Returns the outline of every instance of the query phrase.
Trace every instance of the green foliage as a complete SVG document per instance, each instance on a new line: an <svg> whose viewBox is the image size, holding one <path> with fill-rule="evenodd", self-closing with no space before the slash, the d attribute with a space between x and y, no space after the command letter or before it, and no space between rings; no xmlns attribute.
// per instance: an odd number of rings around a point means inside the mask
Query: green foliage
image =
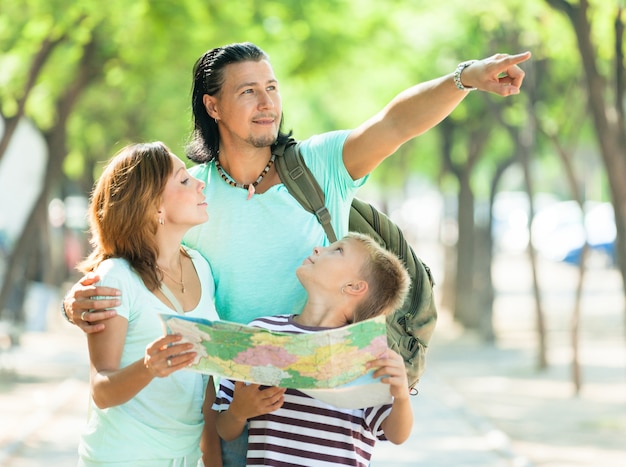
<svg viewBox="0 0 626 467"><path fill-rule="evenodd" d="M83 0L71 3L59 0L0 1L0 109L5 118L15 114L33 59L46 40L60 40L37 78L27 103L27 115L44 131L57 119L57 98L75 78L85 45L94 40L99 68L70 117L68 132L69 152L64 168L72 178L97 176L83 171L95 165L84 161L104 161L126 142L161 139L184 160L184 146L191 129L190 100L192 67L196 59L209 48L236 41L253 41L270 54L281 88L287 128L292 128L298 138L338 128L352 128L381 109L396 93L411 85L452 71L460 60L485 57L499 51L512 53L527 49L534 53L527 80L537 80L538 103L532 108L551 130L578 140L587 138L584 99L572 99L579 91L581 75L575 40L564 18L546 6L544 0L465 2L454 0L440 3L417 0L315 0L250 0L112 1ZM513 148L510 138L490 113L485 96L474 92L449 117L456 126L455 160L462 164L471 135L487 124L490 132L486 153L476 169L479 189L497 161L509 156ZM440 172L440 136L430 131L397 156L386 160L372 178L375 183L396 185L406 178L406 171L422 171L434 179ZM606 23L612 11L610 3L596 0L598 59L608 66L612 39L611 29ZM503 114L507 122L517 128L529 124L527 96L522 95L510 100ZM540 151L537 156L551 158L549 151Z"/></svg>

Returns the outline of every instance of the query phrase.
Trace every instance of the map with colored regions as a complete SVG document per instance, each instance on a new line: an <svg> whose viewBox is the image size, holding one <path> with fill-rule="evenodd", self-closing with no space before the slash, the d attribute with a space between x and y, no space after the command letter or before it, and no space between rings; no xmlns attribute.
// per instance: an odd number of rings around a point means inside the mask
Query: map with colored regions
<svg viewBox="0 0 626 467"><path fill-rule="evenodd" d="M167 332L181 334L184 340L192 343L197 354L191 370L250 383L299 389L317 398L339 406L354 405L362 407L391 402L388 386L372 378L373 371L366 368L366 363L379 357L387 349L386 319L382 316L346 326L312 333L296 334L279 332L223 321L211 321L176 315L160 315ZM366 385L368 396L355 398L355 393L365 390Z"/></svg>

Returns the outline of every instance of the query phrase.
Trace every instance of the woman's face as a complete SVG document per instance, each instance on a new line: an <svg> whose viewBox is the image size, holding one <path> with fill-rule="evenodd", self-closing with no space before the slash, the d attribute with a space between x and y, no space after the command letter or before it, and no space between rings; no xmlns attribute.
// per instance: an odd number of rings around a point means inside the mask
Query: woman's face
<svg viewBox="0 0 626 467"><path fill-rule="evenodd" d="M207 205L203 191L205 184L201 181L191 176L188 172L183 162L175 155L171 154L173 165L173 171L168 180L164 189L161 208L161 216L165 225L176 225L192 227L207 221L208 217Z"/></svg>

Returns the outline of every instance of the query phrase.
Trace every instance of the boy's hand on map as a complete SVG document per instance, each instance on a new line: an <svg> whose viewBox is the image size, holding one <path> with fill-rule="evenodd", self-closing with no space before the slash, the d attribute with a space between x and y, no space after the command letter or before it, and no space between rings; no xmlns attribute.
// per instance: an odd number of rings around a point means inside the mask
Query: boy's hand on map
<svg viewBox="0 0 626 467"><path fill-rule="evenodd" d="M377 368L373 375L374 378L380 378L383 383L390 385L390 392L396 401L407 399L408 401L409 396L408 383L406 371L403 359L399 354L388 348L382 356L376 360L368 362L367 368Z"/></svg>
<svg viewBox="0 0 626 467"><path fill-rule="evenodd" d="M272 412L281 407L284 402L284 398L285 388L275 387L262 387L257 384L247 384L236 380L233 395L233 399L228 410L237 419L244 420Z"/></svg>

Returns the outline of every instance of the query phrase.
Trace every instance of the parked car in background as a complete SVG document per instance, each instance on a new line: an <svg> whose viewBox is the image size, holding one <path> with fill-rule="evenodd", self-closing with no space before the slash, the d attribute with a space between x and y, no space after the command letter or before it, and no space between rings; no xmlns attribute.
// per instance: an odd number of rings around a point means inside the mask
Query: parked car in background
<svg viewBox="0 0 626 467"><path fill-rule="evenodd" d="M528 229L530 212L528 193L521 191L503 191L496 194L492 210L492 236L497 253L522 253L527 249L529 240L529 233ZM558 198L554 195L547 193L537 193L534 198L534 212L539 212L545 208L559 202Z"/></svg>
<svg viewBox="0 0 626 467"><path fill-rule="evenodd" d="M584 215L578 203L574 201L563 201L545 207L536 214L531 225L533 247L543 256L551 260L565 262L576 265L580 263L582 251L586 240L591 254L599 257L613 266L616 262L616 253L615 249L616 231L613 208L610 203L592 202L585 203L584 210Z"/></svg>
<svg viewBox="0 0 626 467"><path fill-rule="evenodd" d="M561 201L554 195L547 193L538 193L534 199L535 216L531 223L532 241L534 247L541 256L551 260L579 265L584 244L587 240L592 260L612 266L616 264L616 229L612 203L592 201L585 203L584 214L578 203L572 200ZM505 191L497 194L493 204L492 233L496 253L521 254L527 249L529 240L529 209L528 196L525 192L515 191Z"/></svg>

